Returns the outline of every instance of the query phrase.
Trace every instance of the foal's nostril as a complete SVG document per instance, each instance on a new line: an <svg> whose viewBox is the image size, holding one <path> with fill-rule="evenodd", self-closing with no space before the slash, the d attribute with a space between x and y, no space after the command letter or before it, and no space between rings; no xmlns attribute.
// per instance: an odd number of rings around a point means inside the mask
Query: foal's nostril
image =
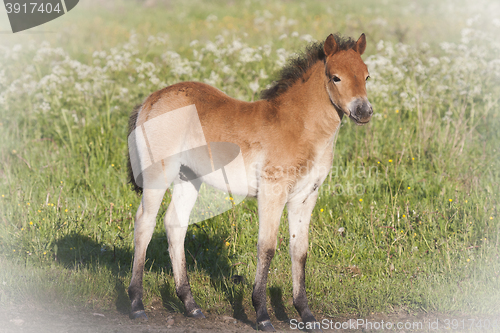
<svg viewBox="0 0 500 333"><path fill-rule="evenodd" d="M359 119L365 121L369 120L373 113L373 110L371 104L365 100L360 98L358 98L350 103L350 107L348 108L352 111L351 113L354 118Z"/></svg>

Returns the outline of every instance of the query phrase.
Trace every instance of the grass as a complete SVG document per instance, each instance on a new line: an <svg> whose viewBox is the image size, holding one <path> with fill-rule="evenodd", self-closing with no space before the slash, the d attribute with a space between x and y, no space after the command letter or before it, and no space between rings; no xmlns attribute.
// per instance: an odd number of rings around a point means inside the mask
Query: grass
<svg viewBox="0 0 500 333"><path fill-rule="evenodd" d="M180 80L203 80L240 99L251 100L258 97L250 83L257 83L261 89L270 83L286 56L303 48L309 39L322 39L335 30L357 38L362 31L368 35L367 64L372 78L367 91L376 113L371 123L361 128L345 121L338 137L332 171L320 190L320 196L312 217L306 282L312 312L326 316L395 311L484 314L499 314L500 281L498 200L499 194L499 69L494 57L500 49L494 37L499 28L489 15L494 2L475 7L467 0L452 9L426 1L408 5L397 0L375 5L361 0L329 2L218 2L158 3L153 9L132 1L117 1L105 6L96 1L78 5L75 10L43 27L61 32L54 34L8 36L1 50L0 141L0 304L46 301L128 311L126 289L130 280L133 249L133 217L140 201L126 183L126 142L128 113L149 93ZM190 281L197 302L209 313L242 315L253 311L250 296L256 266L257 204L250 198L225 214L190 226L185 242ZM171 311L184 311L175 293L163 224L159 222L148 250L144 284L146 305L159 300ZM296 317L291 301L291 270L288 251L288 229L285 211L281 220L277 253L271 265L268 287L271 305L277 318ZM170 199L167 193L158 218L162 219ZM233 284L232 275L244 276L243 283Z"/></svg>

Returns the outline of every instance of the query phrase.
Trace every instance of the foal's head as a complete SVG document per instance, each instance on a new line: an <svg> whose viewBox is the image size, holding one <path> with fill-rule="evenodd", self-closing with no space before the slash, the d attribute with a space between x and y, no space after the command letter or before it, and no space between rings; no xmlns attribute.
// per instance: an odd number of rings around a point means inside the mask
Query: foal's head
<svg viewBox="0 0 500 333"><path fill-rule="evenodd" d="M367 98L366 87L366 81L369 77L368 70L361 57L365 50L366 44L365 34L362 34L357 41L346 45L339 45L334 35L329 35L323 46L325 55L325 73L327 77L327 81L326 88L332 103L338 111L342 112L355 121L359 125L368 123L373 113L373 109Z"/></svg>

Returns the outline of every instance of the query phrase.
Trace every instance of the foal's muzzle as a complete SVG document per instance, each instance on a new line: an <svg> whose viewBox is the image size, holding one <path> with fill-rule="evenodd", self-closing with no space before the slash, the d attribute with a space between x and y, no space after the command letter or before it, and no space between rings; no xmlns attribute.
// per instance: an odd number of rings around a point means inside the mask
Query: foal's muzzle
<svg viewBox="0 0 500 333"><path fill-rule="evenodd" d="M365 124L369 122L373 113L372 107L368 100L361 98L357 98L349 103L350 117L352 119L359 125Z"/></svg>

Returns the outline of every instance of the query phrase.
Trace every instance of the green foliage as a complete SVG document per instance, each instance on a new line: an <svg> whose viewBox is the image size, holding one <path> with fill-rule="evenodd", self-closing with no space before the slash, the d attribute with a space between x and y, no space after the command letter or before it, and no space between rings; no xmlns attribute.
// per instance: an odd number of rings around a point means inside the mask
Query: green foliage
<svg viewBox="0 0 500 333"><path fill-rule="evenodd" d="M131 109L153 91L184 79L211 83L231 96L248 101L258 99L258 91L268 85L287 57L311 41L337 31L357 37L362 31L368 34L368 50L365 60L371 74L367 92L375 111L371 124L360 128L345 119L338 138L332 170L321 190L312 221L307 269L307 290L313 311L328 316L350 313L388 312L397 309L449 312L499 313L499 276L499 148L500 44L496 41L500 25L487 14L471 15L472 4L464 0L451 14L437 3L402 6L397 1L377 6L357 1L344 4L252 1L225 6L196 1L185 4L159 5L152 9L133 2L115 2L110 9L83 5L76 21L82 30L61 19L59 24L68 31L55 40L49 36L44 41L24 40L22 44L0 47L0 218L0 302L55 299L127 311L126 288L129 282L133 249L133 218L140 199L126 184L127 122ZM186 254L192 288L199 305L213 313L250 311L258 225L256 201L249 199L230 212L190 226L186 239ZM159 222L148 250L144 283L146 305L159 298L172 311L184 310L175 295L163 224ZM289 235L285 212L281 223L276 256L271 265L268 285L272 308L295 316L291 300L291 275L288 251ZM121 22L113 21L113 11L118 8L125 13ZM168 193L158 216L160 222L170 199ZM232 275L244 276L243 283L233 284ZM416 37L426 36L426 43Z"/></svg>

